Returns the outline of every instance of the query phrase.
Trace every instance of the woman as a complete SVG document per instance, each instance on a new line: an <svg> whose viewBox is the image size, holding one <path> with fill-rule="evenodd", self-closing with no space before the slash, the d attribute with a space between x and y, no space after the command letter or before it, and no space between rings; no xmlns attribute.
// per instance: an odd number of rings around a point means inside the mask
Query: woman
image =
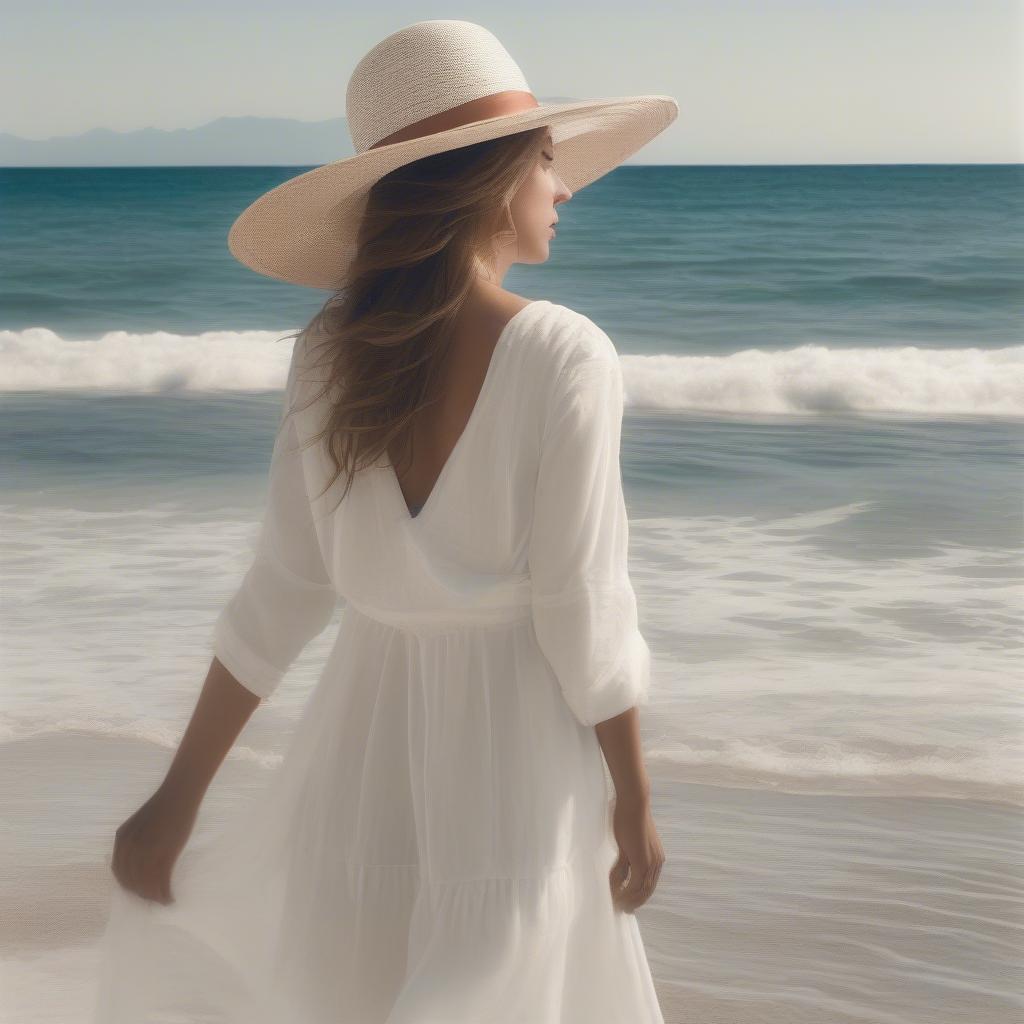
<svg viewBox="0 0 1024 1024"><path fill-rule="evenodd" d="M502 45L479 25L430 20L390 35L359 62L346 101L357 156L318 168L260 197L235 224L228 242L237 258L264 274L333 291L317 317L296 337L256 558L213 630L214 659L195 711L162 786L117 832L111 866L117 883L106 935L96 1020L101 1024L156 1019L405 1024L653 1024L663 1022L634 914L655 888L665 855L655 827L639 738L637 705L648 700L649 659L626 566L628 528L619 465L623 379L614 345L589 318L547 300L528 301L500 286L510 264L546 261L559 205L667 126L678 108L667 96L540 106ZM269 789L205 847L186 847L203 793L259 700L269 698L302 648L330 622L340 601L344 605L336 641ZM609 822L602 751L615 785L614 811Z"/></svg>

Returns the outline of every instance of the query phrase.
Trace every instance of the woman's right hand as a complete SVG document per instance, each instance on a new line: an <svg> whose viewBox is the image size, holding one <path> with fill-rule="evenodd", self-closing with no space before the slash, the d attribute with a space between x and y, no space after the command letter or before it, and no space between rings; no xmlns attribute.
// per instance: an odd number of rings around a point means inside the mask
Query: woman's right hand
<svg viewBox="0 0 1024 1024"><path fill-rule="evenodd" d="M174 902L170 883L173 867L190 836L199 807L173 799L162 790L158 791L116 830L111 866L114 876L123 888L142 897L165 905Z"/></svg>

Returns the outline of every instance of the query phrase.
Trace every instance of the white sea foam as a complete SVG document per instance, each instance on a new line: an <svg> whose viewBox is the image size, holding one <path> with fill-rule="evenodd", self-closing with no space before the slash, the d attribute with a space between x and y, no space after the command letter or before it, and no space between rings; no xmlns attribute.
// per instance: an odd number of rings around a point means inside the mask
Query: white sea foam
<svg viewBox="0 0 1024 1024"><path fill-rule="evenodd" d="M196 335L181 335L168 332L137 333L112 330L95 339L67 340L48 328L40 327L17 331L0 330L0 390L9 392L108 389L124 392L234 391L283 389L293 342L288 336L295 331L211 331Z"/></svg>
<svg viewBox="0 0 1024 1024"><path fill-rule="evenodd" d="M842 413L858 412L1018 416L1024 414L1024 345L986 351L980 348L930 349L911 346L833 349L823 345L805 345L778 351L750 349L723 356L628 355L622 356L628 405L637 407L744 414Z"/></svg>
<svg viewBox="0 0 1024 1024"><path fill-rule="evenodd" d="M722 355L622 354L627 404L630 408L755 415L857 413L959 414L993 416L1024 416L1024 345L987 350L979 347L944 349L909 346L834 348L819 343L772 351L753 348ZM294 331L211 331L196 335L111 331L91 340L68 340L46 327L0 332L0 392L110 389L131 392L226 391L271 390L283 387Z"/></svg>

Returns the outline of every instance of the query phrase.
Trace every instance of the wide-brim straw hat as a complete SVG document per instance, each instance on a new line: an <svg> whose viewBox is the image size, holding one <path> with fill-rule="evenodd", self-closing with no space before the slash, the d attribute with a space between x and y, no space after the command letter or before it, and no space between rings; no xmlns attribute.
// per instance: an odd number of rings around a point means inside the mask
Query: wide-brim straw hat
<svg viewBox="0 0 1024 1024"><path fill-rule="evenodd" d="M356 64L346 91L346 119L356 155L326 164L292 178L261 195L242 212L228 232L228 247L235 258L256 272L291 284L333 290L344 287L348 269L356 253L357 232L369 190L384 174L423 157L542 126L550 126L558 175L574 193L614 168L664 130L678 115L678 102L668 95L641 95L544 104L537 101L519 67L492 32L475 23L458 20L428 20L409 25L380 41Z"/></svg>

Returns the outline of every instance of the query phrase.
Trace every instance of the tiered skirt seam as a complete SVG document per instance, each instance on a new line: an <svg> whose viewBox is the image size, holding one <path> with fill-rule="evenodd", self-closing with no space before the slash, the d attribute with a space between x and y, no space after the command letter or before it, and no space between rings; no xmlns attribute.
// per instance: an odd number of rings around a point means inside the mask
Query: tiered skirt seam
<svg viewBox="0 0 1024 1024"><path fill-rule="evenodd" d="M560 875L590 864L596 865L600 850L581 850L554 867L537 874L504 876L470 876L451 879L429 879L422 874L422 866L417 863L394 863L370 864L351 862L344 862L349 872L358 872L393 869L411 869L420 874L420 883L436 887L457 886L479 883L498 882L534 883L546 881L555 876Z"/></svg>

